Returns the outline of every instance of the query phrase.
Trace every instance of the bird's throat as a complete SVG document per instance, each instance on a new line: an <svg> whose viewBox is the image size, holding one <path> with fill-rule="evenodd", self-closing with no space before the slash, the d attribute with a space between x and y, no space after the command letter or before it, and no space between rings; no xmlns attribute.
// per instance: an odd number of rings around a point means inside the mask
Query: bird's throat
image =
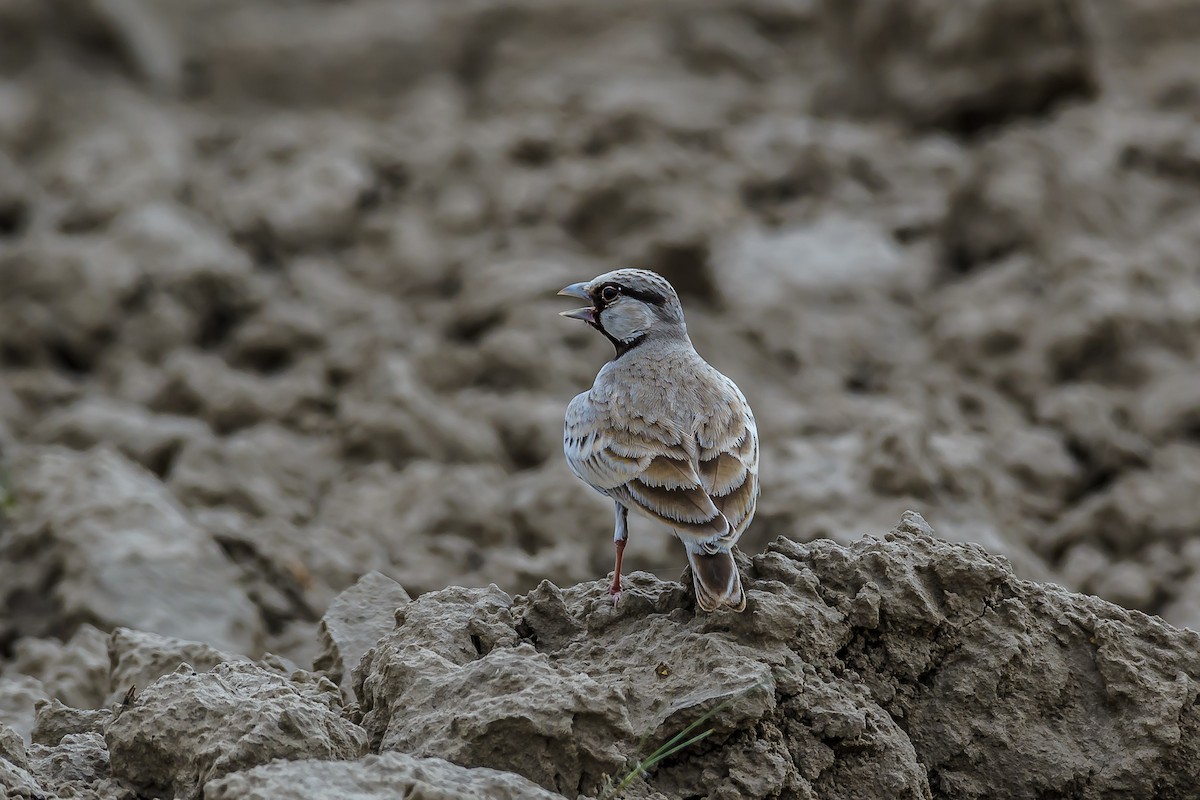
<svg viewBox="0 0 1200 800"><path fill-rule="evenodd" d="M647 339L647 334L642 334L632 339L624 341L620 341L601 328L601 332L607 337L614 346L616 353L613 360L621 357L635 348Z"/></svg>

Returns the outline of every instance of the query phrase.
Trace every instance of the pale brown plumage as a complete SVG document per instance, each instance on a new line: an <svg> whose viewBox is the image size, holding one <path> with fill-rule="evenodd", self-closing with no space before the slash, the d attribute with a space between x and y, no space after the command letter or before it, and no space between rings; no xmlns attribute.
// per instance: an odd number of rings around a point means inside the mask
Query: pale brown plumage
<svg viewBox="0 0 1200 800"><path fill-rule="evenodd" d="M574 474L617 503L617 561L612 592L619 599L621 555L625 538L623 509L629 509L668 525L687 549L699 605L708 612L724 604L739 611L745 608L745 595L730 551L753 518L758 492L758 440L754 417L738 386L704 361L691 346L676 293L660 275L640 270L617 270L561 292L593 301L592 307L564 314L584 320L605 334L617 347L617 356L601 369L592 388L573 399L566 412L564 452Z"/></svg>

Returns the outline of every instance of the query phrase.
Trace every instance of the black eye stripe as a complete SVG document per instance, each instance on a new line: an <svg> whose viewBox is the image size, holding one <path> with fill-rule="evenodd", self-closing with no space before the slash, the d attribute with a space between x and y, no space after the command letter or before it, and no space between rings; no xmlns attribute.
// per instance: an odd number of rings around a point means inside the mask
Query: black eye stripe
<svg viewBox="0 0 1200 800"><path fill-rule="evenodd" d="M609 283L600 287L599 294L601 300L603 300L603 294L608 289L615 289L617 292L651 305L661 306L667 301L664 296L651 292L634 289L616 284Z"/></svg>
<svg viewBox="0 0 1200 800"><path fill-rule="evenodd" d="M625 294L646 303L657 306L663 305L666 301L666 297L656 293L637 290L631 290L627 288L623 290Z"/></svg>

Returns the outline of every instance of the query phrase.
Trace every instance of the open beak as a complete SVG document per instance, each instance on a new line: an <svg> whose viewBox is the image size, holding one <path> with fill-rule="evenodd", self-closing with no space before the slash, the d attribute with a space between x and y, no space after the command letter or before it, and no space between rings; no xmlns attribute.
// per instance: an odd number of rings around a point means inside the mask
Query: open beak
<svg viewBox="0 0 1200 800"><path fill-rule="evenodd" d="M596 311L592 306L568 311L560 312L560 316L581 320L590 324L596 324ZM586 300L591 299L586 289L587 283L581 282L567 286L558 292L558 296L566 296Z"/></svg>
<svg viewBox="0 0 1200 800"><path fill-rule="evenodd" d="M590 299L589 295L586 289L588 283L584 282L579 282L568 286L564 288L557 293L558 296L566 296L586 300Z"/></svg>

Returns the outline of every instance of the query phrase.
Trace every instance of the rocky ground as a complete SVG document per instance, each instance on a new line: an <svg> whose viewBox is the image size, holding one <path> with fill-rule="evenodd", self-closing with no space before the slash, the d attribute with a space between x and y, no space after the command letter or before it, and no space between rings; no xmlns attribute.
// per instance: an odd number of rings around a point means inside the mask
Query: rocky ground
<svg viewBox="0 0 1200 800"><path fill-rule="evenodd" d="M617 0L323 1L11 0L0 5L0 728L0 794L114 797L372 796L404 784L418 797L595 795L654 744L722 702L710 737L631 785L629 797L1186 797L1196 781L1196 716L1200 615L1200 112L1200 6L1193 0L1087 2L838 0ZM681 586L678 544L637 521L627 555L637 589L616 612L598 602L611 557L611 510L570 475L559 454L562 410L610 354L602 338L557 316L559 287L625 264L661 270L681 290L696 347L746 391L762 433L762 502L746 538L753 614L698 618ZM878 540L911 507L954 545L928 539L915 518Z"/></svg>
<svg viewBox="0 0 1200 800"><path fill-rule="evenodd" d="M634 572L622 605L613 608L602 580L561 589L548 581L516 598L495 587L437 589L412 600L396 582L372 572L339 596L323 620L318 672L294 669L275 656L255 662L197 643L118 627L109 637L88 626L64 647L25 652L22 666L59 692L104 699L97 710L79 710L54 699L38 701L26 745L18 731L0 726L0 776L12 797L175 798L575 798L853 798L1194 797L1200 773L1200 635L1096 598L1016 578L1008 564L979 547L939 541L921 516L909 511L893 532L844 546L823 538L804 545L781 536L743 564L749 604L746 614L698 612L689 585ZM704 738L639 774L636 764L693 722Z"/></svg>

